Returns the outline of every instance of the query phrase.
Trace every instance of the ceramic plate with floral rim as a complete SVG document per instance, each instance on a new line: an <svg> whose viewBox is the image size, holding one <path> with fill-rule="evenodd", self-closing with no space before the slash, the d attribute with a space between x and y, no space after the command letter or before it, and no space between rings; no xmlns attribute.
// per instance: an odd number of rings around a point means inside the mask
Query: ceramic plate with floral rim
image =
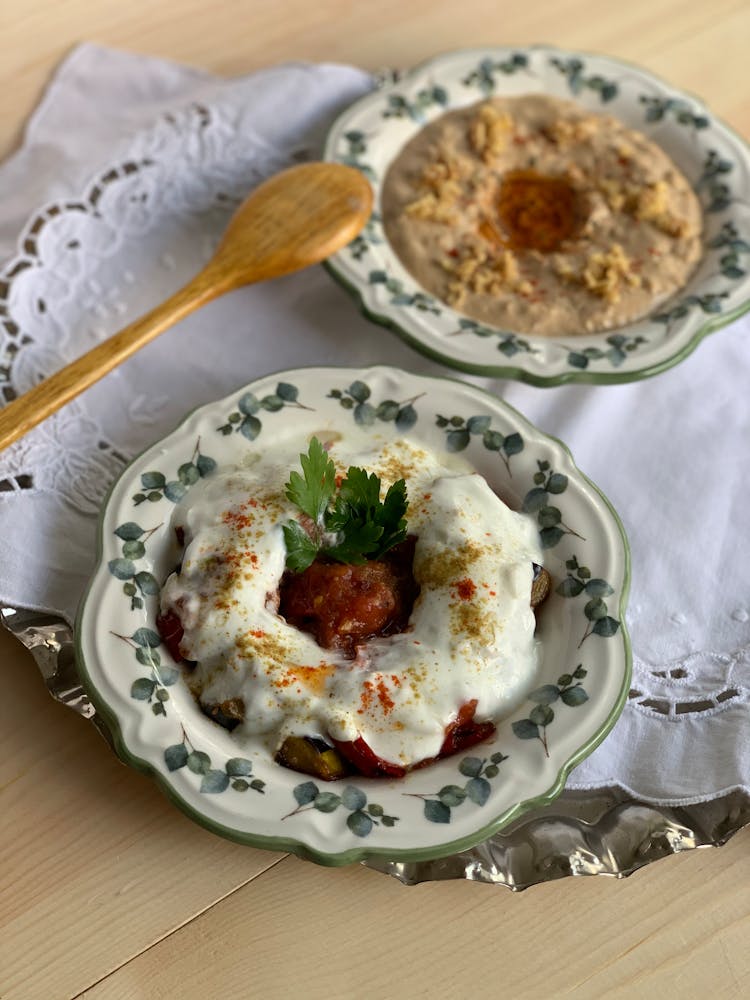
<svg viewBox="0 0 750 1000"><path fill-rule="evenodd" d="M635 380L663 371L687 356L703 338L750 308L750 151L742 139L714 117L702 103L635 66L613 59L541 47L464 50L440 56L355 103L338 118L328 135L325 157L359 167L375 188L376 210L362 235L328 262L330 273L355 295L368 317L395 330L416 349L448 365L472 373L517 378L543 387L573 381L613 383ZM382 187L388 168L404 145L425 125L444 113L492 97L510 97L537 93L574 101L590 112L607 112L665 149L697 193L704 214L703 256L685 288L642 320L603 334L551 337L520 335L474 321L424 291L405 269L386 239L381 219Z"/></svg>
<svg viewBox="0 0 750 1000"><path fill-rule="evenodd" d="M620 521L606 499L578 470L564 445L534 428L519 413L486 392L457 381L418 376L389 368L316 368L272 375L191 414L172 434L135 459L113 487L101 516L98 566L82 604L77 629L79 669L90 696L111 727L120 756L130 764L154 775L165 792L191 817L217 833L254 846L290 851L324 864L338 865L376 856L417 860L447 855L482 841L528 808L550 802L562 789L567 773L603 739L618 717L629 687L631 653L623 616L629 581L629 551ZM160 585L174 568L175 550L170 518L175 505L200 480L247 459L252 452L272 448L286 436L346 434L347 430L380 441L406 437L441 454L460 453L509 504L535 521L554 588L537 617L542 663L525 701L497 726L494 738L396 780L355 778L324 783L276 764L262 742L240 741L200 711L156 627Z"/></svg>

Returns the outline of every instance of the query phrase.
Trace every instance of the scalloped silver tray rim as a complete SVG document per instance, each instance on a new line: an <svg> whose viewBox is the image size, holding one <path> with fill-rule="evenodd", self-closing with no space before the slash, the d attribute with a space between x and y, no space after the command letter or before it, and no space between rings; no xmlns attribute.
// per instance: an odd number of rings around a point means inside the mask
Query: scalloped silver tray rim
<svg viewBox="0 0 750 1000"><path fill-rule="evenodd" d="M503 885L515 892L560 878L600 875L623 878L656 860L699 847L721 846L750 822L750 795L738 790L709 801L675 807L659 806L641 801L616 788L591 791L565 790L552 805L528 813L474 849L431 861L401 862L378 859L362 862L364 866L391 876L408 885L452 879L460 879ZM107 727L90 702L76 673L73 630L62 617L47 613L0 605L0 623L30 651L53 698L90 720L113 750L114 746Z"/></svg>

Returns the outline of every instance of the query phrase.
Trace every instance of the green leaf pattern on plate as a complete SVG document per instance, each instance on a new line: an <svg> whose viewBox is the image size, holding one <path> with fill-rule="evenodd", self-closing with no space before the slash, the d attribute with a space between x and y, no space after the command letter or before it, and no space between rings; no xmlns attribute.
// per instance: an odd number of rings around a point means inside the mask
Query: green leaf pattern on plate
<svg viewBox="0 0 750 1000"><path fill-rule="evenodd" d="M239 398L236 408L228 416L226 422L216 429L225 436L240 432L248 441L254 441L262 431L263 425L257 414L261 411L276 413L286 407L294 407L306 410L312 409L298 401L298 387L288 383L279 381L274 392L259 398L252 392L246 392Z"/></svg>
<svg viewBox="0 0 750 1000"><path fill-rule="evenodd" d="M442 310L436 299L422 291L407 291L402 280L391 277L383 270L374 270L369 273L368 280L371 285L383 285L390 295L390 304L400 306L413 307L419 311L441 316Z"/></svg>
<svg viewBox="0 0 750 1000"><path fill-rule="evenodd" d="M133 520L121 523L113 532L121 542L121 555L108 561L109 572L117 579L123 581L123 592L130 600L130 610L137 611L143 609L146 597L156 596L161 586L152 573L144 569L139 569L137 563L146 556L146 547L151 535L161 527L163 522L147 529ZM192 485L215 470L217 462L200 452L200 438L196 444L190 459L180 465L175 478L169 479L162 471L150 470L142 473L140 479L141 490L132 496L133 505L138 506L147 501L155 504L165 498L176 504L182 499Z"/></svg>
<svg viewBox="0 0 750 1000"><path fill-rule="evenodd" d="M162 661L159 651L161 637L155 630L147 627L139 627L130 636L112 632L114 636L127 644L134 652L135 660L140 666L149 668L148 674L137 678L131 685L130 693L132 698L149 705L154 716L167 717L167 703L170 698L167 688L175 684L180 676L180 668Z"/></svg>
<svg viewBox="0 0 750 1000"><path fill-rule="evenodd" d="M169 480L161 470L150 470L141 474L141 490L132 496L133 503L137 506L146 501L156 503L165 498L174 503L179 502L185 495L190 487L201 478L210 474L214 471L216 464L212 458L200 452L200 438L196 444L191 458L179 466L176 477Z"/></svg>
<svg viewBox="0 0 750 1000"><path fill-rule="evenodd" d="M524 442L522 436L516 432L506 435L492 428L490 415L477 415L466 418L456 415L449 417L436 414L436 425L446 432L445 444L447 451L455 453L462 451L470 444L472 436L481 437L484 448L497 453L504 463L508 474L512 477L510 458L524 450Z"/></svg>
<svg viewBox="0 0 750 1000"><path fill-rule="evenodd" d="M400 94L390 94L385 108L382 112L383 118L408 118L415 122L422 123L426 120L425 112L428 108L436 106L446 108L449 102L449 94L443 86L433 85L419 91L413 101Z"/></svg>
<svg viewBox="0 0 750 1000"><path fill-rule="evenodd" d="M566 80L571 94L578 95L587 90L596 93L602 103L606 103L617 97L619 90L617 83L598 74L587 75L585 63L583 59L576 57L567 58L553 57L549 59L549 64L562 74Z"/></svg>
<svg viewBox="0 0 750 1000"><path fill-rule="evenodd" d="M451 336L456 336L469 332L483 338L493 337L497 338L497 350L506 357L510 358L520 353L539 354L538 349L534 348L527 339L511 332L502 331L489 327L469 318L463 317L458 322L458 329Z"/></svg>
<svg viewBox="0 0 750 1000"><path fill-rule="evenodd" d="M605 579L592 577L589 567L580 565L576 556L572 555L566 562L567 576L555 587L555 592L563 597L572 598L582 595L587 598L583 611L587 622L585 631L578 644L579 648L588 637L593 634L606 638L614 636L620 628L620 622L608 614L608 608L604 599L615 592Z"/></svg>
<svg viewBox="0 0 750 1000"><path fill-rule="evenodd" d="M310 780L296 785L292 792L297 806L281 819L286 820L308 810L316 810L322 813L333 813L341 807L348 814L345 821L348 828L355 836L363 838L369 835L375 826L394 827L399 817L387 815L380 804L368 802L368 796L362 789L351 785L345 786L341 793L330 791L320 791L314 781Z"/></svg>
<svg viewBox="0 0 750 1000"><path fill-rule="evenodd" d="M447 824L451 822L452 810L461 806L468 802L480 807L485 805L491 792L491 781L498 776L502 762L508 759L508 755L495 751L489 759L471 756L463 758L458 765L458 774L467 779L463 784L447 784L435 793L405 793L403 794L422 799L424 803L424 818L432 823Z"/></svg>
<svg viewBox="0 0 750 1000"><path fill-rule="evenodd" d="M573 535L585 541L576 531L564 522L561 510L551 502L551 497L564 493L568 486L568 480L565 475L555 472L547 460L537 460L537 471L533 477L534 486L526 493L521 507L525 513L536 515L539 528L540 544L546 549L554 547L566 535Z"/></svg>
<svg viewBox="0 0 750 1000"><path fill-rule="evenodd" d="M399 401L385 398L376 404L371 401L371 389L364 381L357 380L344 389L335 388L330 390L327 397L338 400L343 409L351 411L356 423L364 427L372 425L377 421L394 423L398 430L405 432L409 430L417 423L418 414L414 404L421 398L421 394Z"/></svg>
<svg viewBox="0 0 750 1000"><path fill-rule="evenodd" d="M589 697L581 682L587 676L587 670L583 668L582 663L578 665L572 674L563 674L558 679L557 684L545 684L529 694L528 699L534 706L529 713L528 717L514 721L512 725L512 731L517 738L524 740L538 739L544 750L545 756L549 757L549 746L546 728L555 720L555 712L550 706L559 700L565 705L572 708L578 707L586 703Z"/></svg>
<svg viewBox="0 0 750 1000"><path fill-rule="evenodd" d="M729 186L726 182L727 176L732 172L734 165L730 160L723 158L715 149L710 149L707 153L703 165L703 169L695 187L696 192L703 198L704 208L707 213L715 213L723 211L729 207L733 200Z"/></svg>
<svg viewBox="0 0 750 1000"><path fill-rule="evenodd" d="M627 358L628 354L634 352L643 344L647 343L647 339L641 335L633 336L628 336L624 334L613 334L606 337L607 349L590 346L582 348L574 348L568 347L568 363L572 368L583 370L587 368L590 362L604 360L609 362L613 368L619 367Z"/></svg>
<svg viewBox="0 0 750 1000"><path fill-rule="evenodd" d="M168 771L172 772L185 767L198 777L200 793L209 794L219 794L231 789L237 792L252 790L261 794L265 794L266 782L252 776L252 761L243 757L232 757L225 762L223 768L213 767L211 757L206 752L197 750L182 727L182 741L166 748L164 752L164 762Z"/></svg>
<svg viewBox="0 0 750 1000"><path fill-rule="evenodd" d="M741 255L750 253L750 242L740 236L735 223L727 222L722 227L718 234L707 245L713 249L720 249L724 251L718 262L723 276L732 279L739 279L745 276L747 272L743 266Z"/></svg>
<svg viewBox="0 0 750 1000"><path fill-rule="evenodd" d="M375 179L376 175L372 167L361 159L361 156L367 152L367 141L364 133L358 130L352 130L344 133L344 138L346 146L345 150L340 157L340 162L358 169L367 177L372 180Z"/></svg>
<svg viewBox="0 0 750 1000"><path fill-rule="evenodd" d="M142 528L137 522L129 521L118 526L113 533L122 541L121 549L122 555L109 561L108 566L110 573L116 578L123 581L123 592L130 600L130 610L139 610L144 607L144 597L158 594L160 587L154 575L145 570L139 570L136 563L146 555L146 544L151 535L162 525L160 524L148 529Z"/></svg>
<svg viewBox="0 0 750 1000"><path fill-rule="evenodd" d="M360 260L369 250L371 246L383 243L382 228L382 220L380 214L374 211L370 217L364 228L354 240L348 244L348 248L351 254L356 260Z"/></svg>
<svg viewBox="0 0 750 1000"><path fill-rule="evenodd" d="M642 95L638 98L645 110L645 121L649 123L656 123L671 115L678 124L700 130L707 128L710 124L710 120L705 114L696 114L686 100L672 98L664 98L646 95Z"/></svg>
<svg viewBox="0 0 750 1000"><path fill-rule="evenodd" d="M504 59L498 60L490 58L483 59L461 82L466 87L476 87L485 95L489 95L494 92L497 83L496 74L504 76L511 76L521 72L529 72L529 61L527 55L521 52L514 52Z"/></svg>

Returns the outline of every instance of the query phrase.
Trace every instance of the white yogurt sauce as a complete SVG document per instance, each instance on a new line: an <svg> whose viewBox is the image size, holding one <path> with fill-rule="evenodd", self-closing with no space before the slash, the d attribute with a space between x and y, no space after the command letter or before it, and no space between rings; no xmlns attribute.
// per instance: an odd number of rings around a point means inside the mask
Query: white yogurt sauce
<svg viewBox="0 0 750 1000"><path fill-rule="evenodd" d="M161 594L162 611L175 611L184 626L183 652L198 663L190 685L204 705L241 697L247 713L234 735L271 734L276 747L290 734L354 740L361 736L380 758L406 766L438 754L447 727L463 704L477 700L476 720L496 720L514 709L533 685L537 669L534 614L529 605L533 562L543 562L535 524L528 516L511 512L479 475L406 441L387 442L371 450L337 440L329 452L342 476L351 464L379 474L384 490L402 475L407 484L409 533L417 536L413 570L420 592L405 632L365 642L354 661L319 646L311 636L287 624L277 613L278 587L287 557L281 525L299 513L284 495L284 485L308 442L299 440L258 458L251 467L232 469L198 482L175 510L172 523L184 529L186 547L180 572L170 575Z"/></svg>

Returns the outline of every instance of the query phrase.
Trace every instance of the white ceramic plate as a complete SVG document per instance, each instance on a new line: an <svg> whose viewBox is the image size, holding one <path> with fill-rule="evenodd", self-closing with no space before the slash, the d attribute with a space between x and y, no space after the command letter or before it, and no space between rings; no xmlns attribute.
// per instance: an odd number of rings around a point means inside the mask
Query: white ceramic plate
<svg viewBox="0 0 750 1000"><path fill-rule="evenodd" d="M530 425L518 412L482 390L453 380L429 378L381 367L357 371L341 368L300 369L265 378L220 401L193 412L173 433L137 458L114 485L101 516L98 566L83 602L77 628L79 671L91 698L112 729L120 756L132 765L154 775L163 789L188 815L217 833L254 846L293 851L323 864L338 865L377 856L414 861L447 855L482 841L525 810L551 801L562 789L567 773L606 736L621 710L629 687L631 651L623 618L629 580L629 552L620 521L605 498L576 467L566 447ZM352 779L333 783L319 782L275 764L261 743L241 743L199 710L155 629L159 585L172 570L176 552L169 519L174 505L199 478L241 460L250 450L268 448L286 434L299 435L300 417L311 434L358 426L375 435L412 438L437 451L461 452L511 506L526 510L537 522L555 590L537 617L542 653L540 676L526 703L498 725L495 739L397 780Z"/></svg>
<svg viewBox="0 0 750 1000"><path fill-rule="evenodd" d="M579 381L607 384L635 380L664 371L688 355L705 336L750 309L750 151L742 139L714 117L697 99L677 90L638 67L609 58L542 47L468 50L445 54L418 67L402 79L359 100L341 115L328 134L325 158L359 167L371 181L375 192L375 212L362 235L327 262L330 272L357 298L366 316L393 329L419 351L455 368L478 374L515 378L543 386ZM704 210L704 257L686 287L643 320L607 333L572 337L537 338L479 324L426 293L409 274L389 245L380 220L381 187L391 161L420 128L445 112L493 96L512 96L539 92L574 101L589 111L610 113L663 147L693 185Z"/></svg>

